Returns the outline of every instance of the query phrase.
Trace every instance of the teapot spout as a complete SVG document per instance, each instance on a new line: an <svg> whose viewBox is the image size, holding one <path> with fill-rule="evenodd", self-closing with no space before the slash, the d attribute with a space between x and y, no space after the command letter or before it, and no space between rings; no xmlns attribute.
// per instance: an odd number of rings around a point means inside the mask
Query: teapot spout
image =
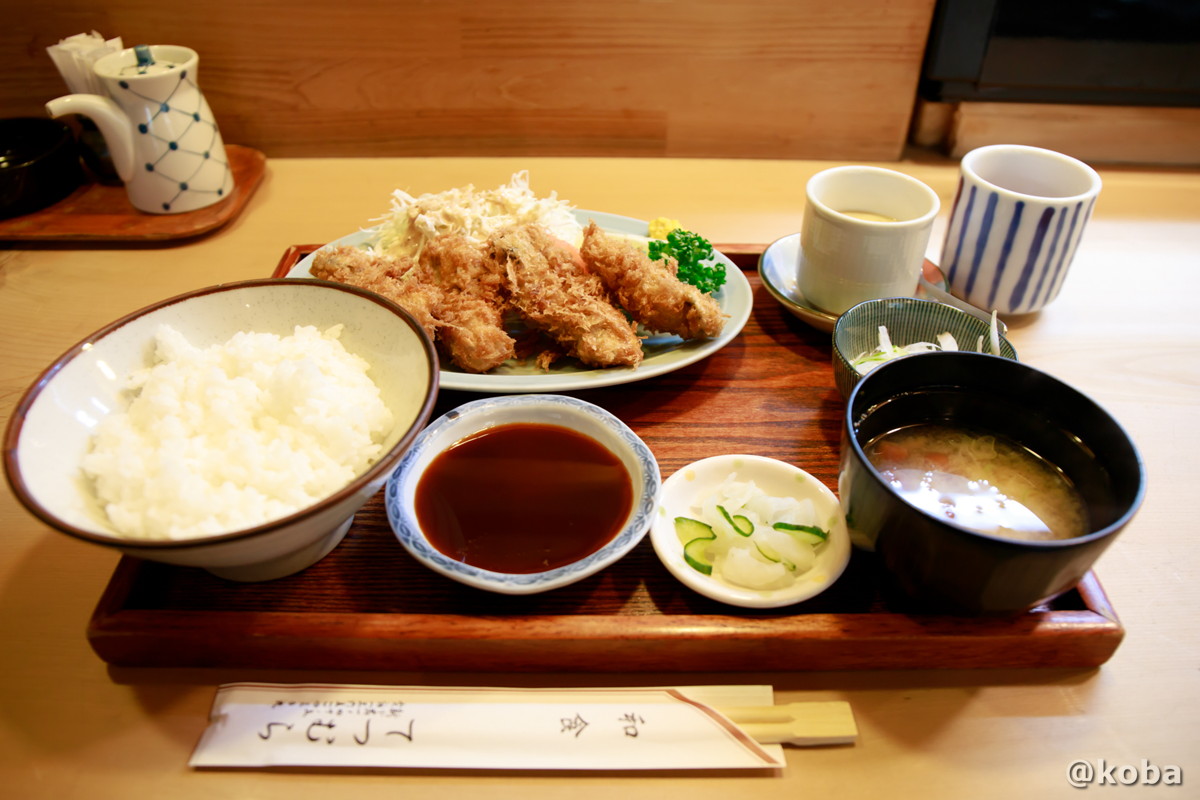
<svg viewBox="0 0 1200 800"><path fill-rule="evenodd" d="M56 118L69 114L78 114L89 118L95 122L108 145L117 174L127 184L132 180L134 167L134 147L129 116L112 100L99 95L89 94L72 94L49 101L45 107L50 116Z"/></svg>

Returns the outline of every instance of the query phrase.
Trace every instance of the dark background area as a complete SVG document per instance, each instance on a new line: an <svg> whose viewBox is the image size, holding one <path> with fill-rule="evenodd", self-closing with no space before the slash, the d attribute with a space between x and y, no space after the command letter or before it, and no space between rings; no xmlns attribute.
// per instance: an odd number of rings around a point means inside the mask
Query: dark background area
<svg viewBox="0 0 1200 800"><path fill-rule="evenodd" d="M926 100L948 102L964 100L1170 106L1200 106L1200 3L1195 0L940 0L936 10L920 87L921 96Z"/></svg>

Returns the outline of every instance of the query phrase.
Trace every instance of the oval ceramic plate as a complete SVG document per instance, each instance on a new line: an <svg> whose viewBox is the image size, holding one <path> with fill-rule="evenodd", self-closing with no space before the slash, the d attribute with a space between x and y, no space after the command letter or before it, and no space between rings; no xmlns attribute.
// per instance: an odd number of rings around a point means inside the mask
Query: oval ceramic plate
<svg viewBox="0 0 1200 800"><path fill-rule="evenodd" d="M797 268L800 244L800 234L796 233L782 238L771 244L760 257L758 269L761 280L771 295L791 313L819 330L831 332L839 316L813 306L800 292L797 283ZM924 266L924 278L945 293L949 291L944 275L932 262L926 260ZM918 287L915 297L924 297L924 291Z"/></svg>
<svg viewBox="0 0 1200 800"><path fill-rule="evenodd" d="M650 532L652 544L659 558L671 573L688 587L709 598L732 605L753 608L775 608L794 604L815 596L830 586L839 578L849 562L851 547L844 515L837 497L821 482L803 470L779 460L753 455L721 455L694 462L674 473L663 483L658 509ZM789 588L771 591L761 591L734 586L714 576L702 574L684 561L682 542L676 532L674 521L677 516L694 516L693 503L732 474L740 481L752 481L770 496L811 499L816 509L818 526L830 531L828 541L818 550L816 564L807 572L799 576Z"/></svg>
<svg viewBox="0 0 1200 800"><path fill-rule="evenodd" d="M590 368L568 358L545 371L532 364L507 363L485 374L468 373L444 362L440 374L440 388L489 393L529 393L578 390L623 384L655 377L681 368L707 357L721 349L740 333L750 315L753 299L749 283L743 272L719 251L715 256L726 266L726 284L713 295L728 318L720 335L714 338L686 341L674 335L653 334L643 340L644 361L637 367ZM593 219L606 231L634 236L646 237L649 223L628 217L575 209L574 214L583 226ZM312 253L296 264L286 275L290 278L312 278L310 268L313 257ZM373 231L361 231L338 239L330 244L361 246L371 237Z"/></svg>

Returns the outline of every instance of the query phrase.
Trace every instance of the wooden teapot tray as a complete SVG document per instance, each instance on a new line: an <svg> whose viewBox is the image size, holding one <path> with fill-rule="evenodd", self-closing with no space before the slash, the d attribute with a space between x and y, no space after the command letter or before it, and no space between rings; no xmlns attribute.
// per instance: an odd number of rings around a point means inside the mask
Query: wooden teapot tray
<svg viewBox="0 0 1200 800"><path fill-rule="evenodd" d="M1096 667L1111 658L1125 632L1094 574L1049 604L1018 615L981 618L911 613L883 591L873 556L856 552L845 575L825 593L793 607L768 611L736 609L705 599L683 586L659 563L648 538L617 564L574 585L535 596L503 596L472 589L434 573L411 559L390 530L380 495L361 509L344 541L322 561L297 575L261 584L233 584L199 570L122 558L89 623L88 640L101 659L118 666L549 672L703 672L993 668ZM640 435L655 454L664 476L701 457L738 451L794 462L836 490L842 400L833 384L830 337L788 314L761 284L754 269L762 246L720 246L746 272L754 292L754 312L740 336L706 359L672 373L626 385L571 393L615 413ZM434 417L480 395L443 390ZM314 246L290 247L274 274L283 275Z"/></svg>
<svg viewBox="0 0 1200 800"><path fill-rule="evenodd" d="M235 183L234 190L228 198L205 208L177 214L149 214L132 207L123 184L85 183L63 199L48 207L28 214L0 220L0 241L150 243L189 239L212 231L226 224L241 214L265 175L267 158L259 150L237 145L225 145Z"/></svg>

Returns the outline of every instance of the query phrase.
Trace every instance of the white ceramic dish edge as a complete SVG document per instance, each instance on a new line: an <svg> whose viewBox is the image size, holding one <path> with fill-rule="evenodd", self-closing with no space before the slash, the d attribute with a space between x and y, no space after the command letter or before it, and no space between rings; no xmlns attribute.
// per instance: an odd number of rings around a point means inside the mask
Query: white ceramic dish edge
<svg viewBox="0 0 1200 800"><path fill-rule="evenodd" d="M799 468L778 460L756 455L730 454L710 457L685 466L663 481L659 504L650 533L653 546L664 566L681 582L701 595L727 604L750 608L778 608L798 603L816 596L836 582L849 563L851 548L848 531L840 503L832 491L813 476ZM683 546L674 529L675 516L690 516L689 507L696 496L716 486L734 472L739 480L753 480L757 486L773 496L791 496L812 499L824 526L830 530L829 540L818 554L816 565L785 590L759 591L732 586L697 571L683 560Z"/></svg>

